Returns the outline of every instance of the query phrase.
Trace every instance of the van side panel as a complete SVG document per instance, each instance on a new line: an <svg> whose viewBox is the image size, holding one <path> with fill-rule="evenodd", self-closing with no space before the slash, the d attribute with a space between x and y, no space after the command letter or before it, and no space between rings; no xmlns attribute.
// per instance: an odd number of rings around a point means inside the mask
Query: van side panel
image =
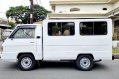
<svg viewBox="0 0 119 79"><path fill-rule="evenodd" d="M112 21L109 19L82 19L80 20L53 20L47 21L49 20L44 21L43 25L44 29L43 31L44 41L43 39L44 47L43 45L44 49L44 60L75 60L79 54L91 54L93 55L95 60L102 59L110 59L111 61L112 57ZM88 36L84 36L80 35L79 24L80 22L84 22L87 21L85 22L92 21L106 21L108 26L107 25L108 31L107 35L102 35ZM50 22L74 22L75 24L75 35L71 36L49 36L48 33L48 23Z"/></svg>

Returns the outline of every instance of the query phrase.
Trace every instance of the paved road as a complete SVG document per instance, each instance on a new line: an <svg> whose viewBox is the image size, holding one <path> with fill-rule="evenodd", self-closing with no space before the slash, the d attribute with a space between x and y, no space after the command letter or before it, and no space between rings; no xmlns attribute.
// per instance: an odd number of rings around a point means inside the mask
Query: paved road
<svg viewBox="0 0 119 79"><path fill-rule="evenodd" d="M48 63L43 63L41 66L41 67L34 69L36 70L28 71L20 71L17 67L16 63L14 62L9 62L0 60L0 79L119 79L119 60L111 61L103 61L95 64L94 69L90 71L80 71L76 69L74 64L72 63L60 63L62 62L58 63L54 62Z"/></svg>

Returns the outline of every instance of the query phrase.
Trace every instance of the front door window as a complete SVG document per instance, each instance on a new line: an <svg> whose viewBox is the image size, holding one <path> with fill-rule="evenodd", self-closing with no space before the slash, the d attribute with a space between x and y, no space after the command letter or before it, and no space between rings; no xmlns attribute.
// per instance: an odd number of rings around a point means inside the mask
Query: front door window
<svg viewBox="0 0 119 79"><path fill-rule="evenodd" d="M14 34L13 38L34 38L35 36L35 29L20 29Z"/></svg>

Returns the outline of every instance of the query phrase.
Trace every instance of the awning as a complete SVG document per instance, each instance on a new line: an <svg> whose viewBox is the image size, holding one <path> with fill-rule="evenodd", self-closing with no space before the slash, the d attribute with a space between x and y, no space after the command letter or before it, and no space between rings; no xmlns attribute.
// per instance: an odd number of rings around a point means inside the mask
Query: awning
<svg viewBox="0 0 119 79"><path fill-rule="evenodd" d="M8 25L8 20L1 18L0 19L0 28L4 29L9 28L11 27Z"/></svg>
<svg viewBox="0 0 119 79"><path fill-rule="evenodd" d="M10 28L10 26L9 25L1 24L0 23L0 28L5 29Z"/></svg>

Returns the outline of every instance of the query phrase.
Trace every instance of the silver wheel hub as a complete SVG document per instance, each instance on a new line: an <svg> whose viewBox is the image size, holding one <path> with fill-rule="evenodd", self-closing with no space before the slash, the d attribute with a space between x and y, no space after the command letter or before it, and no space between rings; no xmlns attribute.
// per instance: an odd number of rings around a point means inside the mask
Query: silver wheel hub
<svg viewBox="0 0 119 79"><path fill-rule="evenodd" d="M90 60L87 58L85 57L80 60L80 65L81 67L86 69L87 68L90 66Z"/></svg>
<svg viewBox="0 0 119 79"><path fill-rule="evenodd" d="M32 63L32 60L28 57L24 57L21 61L21 63L22 67L26 69L30 67L31 67Z"/></svg>

